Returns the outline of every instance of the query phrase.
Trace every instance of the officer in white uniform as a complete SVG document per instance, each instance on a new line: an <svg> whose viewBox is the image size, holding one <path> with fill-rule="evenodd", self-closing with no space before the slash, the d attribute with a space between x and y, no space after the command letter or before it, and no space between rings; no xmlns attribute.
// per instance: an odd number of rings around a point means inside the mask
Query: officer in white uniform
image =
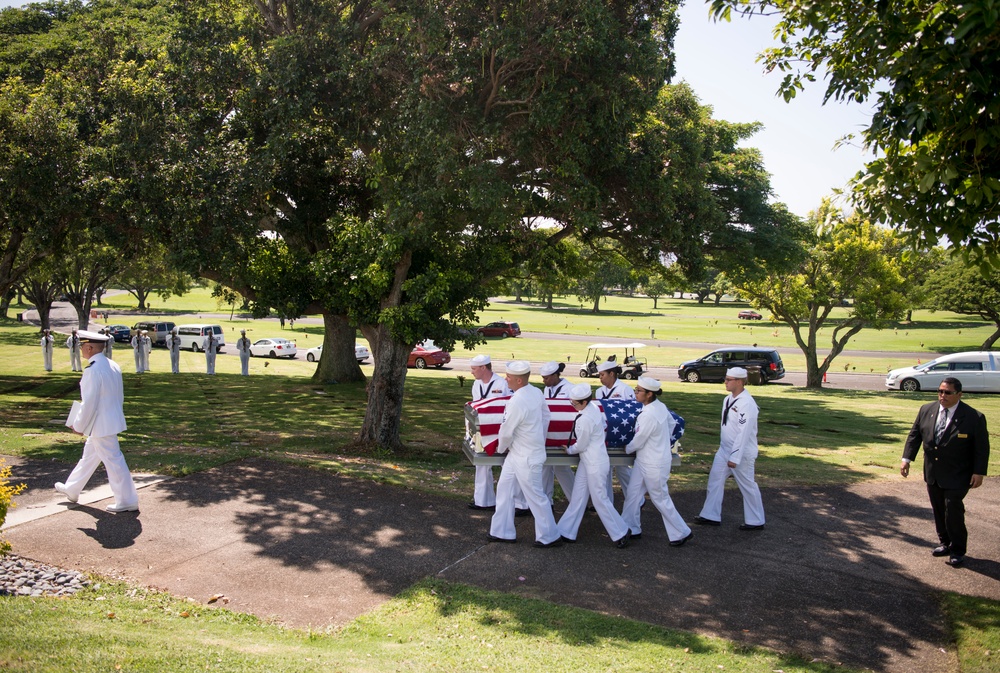
<svg viewBox="0 0 1000 673"><path fill-rule="evenodd" d="M209 328L209 334L203 338L202 347L205 353L207 370L207 374L211 375L215 375L215 363L218 347L218 340L212 328Z"/></svg>
<svg viewBox="0 0 1000 673"><path fill-rule="evenodd" d="M166 344L169 352L171 365L171 372L175 374L179 373L179 364L181 340L178 334L178 328L174 327L166 340Z"/></svg>
<svg viewBox="0 0 1000 673"><path fill-rule="evenodd" d="M544 391L545 399L569 399L569 391L572 385L560 375L565 370L565 363L558 363L554 361L549 361L541 365L540 370L542 381L545 386ZM550 501L554 504L554 482L557 477L561 487L567 499L571 499L575 480L575 476L571 467L567 465L555 466L544 465L543 470L543 484Z"/></svg>
<svg viewBox="0 0 1000 673"><path fill-rule="evenodd" d="M43 356L44 368L46 372L51 372L53 368L53 358L54 338L48 329L44 329L41 337L40 344Z"/></svg>
<svg viewBox="0 0 1000 673"><path fill-rule="evenodd" d="M246 329L241 330L241 337L237 341L236 347L238 352L241 364L241 376L249 376L249 361L251 356L250 349L251 342L246 336Z"/></svg>
<svg viewBox="0 0 1000 673"><path fill-rule="evenodd" d="M77 502L81 492L100 462L104 464L115 501L105 509L114 513L138 510L138 498L135 486L120 447L117 435L127 428L123 410L123 388L121 368L103 355L103 346L109 336L81 330L79 334L82 354L89 362L80 380L81 404L75 406L67 423L75 431L87 437L82 456L65 483L57 482L54 489L72 502Z"/></svg>
<svg viewBox="0 0 1000 673"><path fill-rule="evenodd" d="M637 399L634 390L618 378L622 371L615 360L607 360L598 365L598 377L602 384L595 394L595 399L599 400L608 399ZM628 465L620 465L614 467L614 473L617 477L622 490L623 498L627 497L627 491L632 470ZM610 500L614 500L611 477L609 472L607 486Z"/></svg>
<svg viewBox="0 0 1000 673"><path fill-rule="evenodd" d="M530 364L524 361L513 361L506 365L507 382L513 393L507 404L499 432L497 453L507 453L497 485L496 496L496 510L492 518L488 540L498 542L516 542L516 529L514 525L514 504L515 486L520 486L534 518L535 528L535 547L554 547L562 544L551 506L542 486L542 467L546 458L545 438L549 415L542 391L529 384Z"/></svg>
<svg viewBox="0 0 1000 673"><path fill-rule="evenodd" d="M675 422L669 410L658 398L661 392L661 385L658 380L648 377L640 377L635 391L637 399L644 405L636 420L635 435L625 448L626 452L636 454L631 481L622 512L623 518L635 538L641 535L641 507L647 491L650 496L650 500L661 515L671 546L682 546L693 537L691 530L677 511L668 492L668 482L672 462L671 443Z"/></svg>
<svg viewBox="0 0 1000 673"><path fill-rule="evenodd" d="M607 422L604 414L592 400L593 393L590 385L581 383L570 388L569 397L574 408L580 412L574 422L569 445L566 450L569 455L579 455L580 461L575 476L575 481L569 505L557 524L560 535L566 540L575 541L589 500L593 500L594 506L612 541L620 548L628 546L631 536L629 528L608 498L606 487L610 466L605 440Z"/></svg>
<svg viewBox="0 0 1000 673"><path fill-rule="evenodd" d="M72 371L76 372L83 371L80 354L80 342L77 329L73 329L70 336L66 339L66 346L69 350Z"/></svg>
<svg viewBox="0 0 1000 673"><path fill-rule="evenodd" d="M749 531L762 530L766 522L760 491L754 479L755 461L758 455L757 428L759 409L755 401L745 388L748 374L743 367L734 367L727 371L725 381L726 389L729 393L723 403L720 444L709 475L706 500L699 516L694 519L695 524L717 526L721 525L721 512L726 478L731 474L739 487L744 501L744 523L739 526L740 530Z"/></svg>

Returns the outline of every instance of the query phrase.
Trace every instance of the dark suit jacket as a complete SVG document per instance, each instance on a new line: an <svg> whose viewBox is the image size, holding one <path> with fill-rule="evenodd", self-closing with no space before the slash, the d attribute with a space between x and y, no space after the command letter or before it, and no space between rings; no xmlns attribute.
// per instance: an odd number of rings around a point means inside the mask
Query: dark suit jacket
<svg viewBox="0 0 1000 673"><path fill-rule="evenodd" d="M943 489L955 489L968 488L973 474L986 475L989 456L989 439L985 416L962 401L956 406L940 444L935 443L935 424L939 407L938 401L922 406L905 443L903 457L913 461L922 445L924 450L924 477L926 482L935 483Z"/></svg>

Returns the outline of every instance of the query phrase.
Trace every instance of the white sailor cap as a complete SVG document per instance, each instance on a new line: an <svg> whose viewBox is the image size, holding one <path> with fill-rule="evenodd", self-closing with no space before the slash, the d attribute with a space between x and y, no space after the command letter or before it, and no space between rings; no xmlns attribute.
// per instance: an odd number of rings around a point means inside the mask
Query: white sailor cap
<svg viewBox="0 0 1000 673"><path fill-rule="evenodd" d="M583 383L572 386L569 391L569 396L571 400L581 401L588 399L593 396L593 391L590 385Z"/></svg>
<svg viewBox="0 0 1000 673"><path fill-rule="evenodd" d="M516 375L529 375L531 370L530 363L526 361L511 361L506 364L506 373Z"/></svg>
<svg viewBox="0 0 1000 673"><path fill-rule="evenodd" d="M559 370L559 365L554 361L550 361L542 364L540 368L540 373L542 376L546 376L557 373Z"/></svg>
<svg viewBox="0 0 1000 673"><path fill-rule="evenodd" d="M606 360L598 365L597 371L600 372L611 370L617 367L618 363L615 361L610 360Z"/></svg>
<svg viewBox="0 0 1000 673"><path fill-rule="evenodd" d="M78 330L77 335L81 343L104 343L112 339L110 336L90 331Z"/></svg>
<svg viewBox="0 0 1000 673"><path fill-rule="evenodd" d="M746 369L741 367L734 367L727 370L726 375L727 377L741 379L748 379L748 373Z"/></svg>
<svg viewBox="0 0 1000 673"><path fill-rule="evenodd" d="M490 355L486 354L481 354L473 357L469 363L473 366L484 366L491 363L491 359Z"/></svg>
<svg viewBox="0 0 1000 673"><path fill-rule="evenodd" d="M640 387L648 391L657 391L661 390L661 382L651 377L644 377L639 377L637 382Z"/></svg>

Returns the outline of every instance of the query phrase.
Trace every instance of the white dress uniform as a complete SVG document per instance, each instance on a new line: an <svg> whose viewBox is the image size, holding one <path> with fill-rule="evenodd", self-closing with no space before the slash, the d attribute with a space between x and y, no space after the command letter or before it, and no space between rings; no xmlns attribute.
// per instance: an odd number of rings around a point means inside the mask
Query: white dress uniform
<svg viewBox="0 0 1000 673"><path fill-rule="evenodd" d="M493 466L477 465L475 469L474 504L480 507L488 508L496 506L496 498L494 488ZM511 392L505 380L495 373L487 383L476 379L472 386L472 401L478 401L488 398L496 398L510 396ZM521 503L516 506L522 508Z"/></svg>
<svg viewBox="0 0 1000 673"><path fill-rule="evenodd" d="M79 412L73 422L73 429L87 436L82 456L65 483L60 490L72 501L76 500L96 469L99 463L104 463L117 507L124 509L138 507L138 497L135 486L120 447L117 435L127 429L123 408L123 385L120 367L100 352L91 357L80 383L82 401Z"/></svg>
<svg viewBox="0 0 1000 673"><path fill-rule="evenodd" d="M179 364L181 340L179 335L171 334L167 337L166 341L170 357L171 367L171 372L175 374L179 373Z"/></svg>
<svg viewBox="0 0 1000 673"><path fill-rule="evenodd" d="M598 400L607 399L636 399L634 389L623 382L619 379L617 379L612 387L602 386L595 392L594 399ZM626 465L619 465L614 468L613 472L617 477L622 490L623 498L627 497L627 492L632 472L632 468ZM611 471L609 471L607 482L607 487L609 499L614 500Z"/></svg>
<svg viewBox="0 0 1000 673"><path fill-rule="evenodd" d="M53 358L54 338L50 333L41 337L40 344L43 356L44 367L45 371L51 372L53 368Z"/></svg>
<svg viewBox="0 0 1000 673"><path fill-rule="evenodd" d="M607 496L606 483L610 468L609 459L605 443L606 417L592 401L577 417L574 423L575 442L567 448L567 454L579 454L580 460L575 476L575 481L569 505L557 524L560 535L571 540L575 540L589 500L593 500L594 506L612 541L618 541L624 537L630 530Z"/></svg>
<svg viewBox="0 0 1000 673"><path fill-rule="evenodd" d="M240 358L241 366L241 375L245 376L249 376L249 361L251 356L250 351L250 340L244 336L241 336L241 338L237 340L236 347Z"/></svg>
<svg viewBox="0 0 1000 673"><path fill-rule="evenodd" d="M658 399L645 405L637 418L634 438L626 447L626 453L635 453L636 457L633 469L633 478L623 508L623 518L634 536L641 533L640 514L645 494L648 490L652 503L660 513L670 542L678 542L691 534L691 530L677 511L670 497L667 484L671 468L671 439L675 423L667 407Z"/></svg>
<svg viewBox="0 0 1000 673"><path fill-rule="evenodd" d="M141 336L142 342L142 359L143 371L150 371L149 358L152 348L152 343L151 338L146 335Z"/></svg>
<svg viewBox="0 0 1000 673"><path fill-rule="evenodd" d="M202 347L205 353L206 360L207 374L211 375L215 375L215 362L217 353L218 341L214 334L210 332L203 340Z"/></svg>
<svg viewBox="0 0 1000 673"><path fill-rule="evenodd" d="M81 361L80 342L78 335L72 334L66 339L66 346L69 350L72 371L77 372L83 369Z"/></svg>
<svg viewBox="0 0 1000 673"><path fill-rule="evenodd" d="M706 501L700 514L702 518L720 522L726 477L732 474L743 496L744 502L744 524L752 526L760 526L766 524L761 494L754 477L755 461L758 455L757 430L759 408L748 391L744 389L736 398L728 394L723 403L720 447L715 456L708 480ZM736 463L736 467L730 468L728 462Z"/></svg>
<svg viewBox="0 0 1000 673"><path fill-rule="evenodd" d="M558 466L544 465L543 470L543 485L550 502L554 502L554 487L555 479L558 478L561 487L567 499L571 500L575 481L575 476L572 468L566 465ZM555 386L546 386L544 390L545 399L569 399L569 390L573 385L564 379L560 378Z"/></svg>
<svg viewBox="0 0 1000 673"><path fill-rule="evenodd" d="M514 393L508 402L499 431L498 453L508 452L496 488L496 510L492 518L490 535L507 540L516 539L514 494L517 486L521 489L533 516L535 525L535 541L546 545L556 541L560 538L550 504L543 490L541 477L542 467L546 458L545 437L549 419L548 409L542 392L534 386L526 385Z"/></svg>
<svg viewBox="0 0 1000 673"><path fill-rule="evenodd" d="M142 346L141 335L137 334L131 338L130 344L133 350L135 369L136 374L145 371L143 363L143 356L144 350Z"/></svg>

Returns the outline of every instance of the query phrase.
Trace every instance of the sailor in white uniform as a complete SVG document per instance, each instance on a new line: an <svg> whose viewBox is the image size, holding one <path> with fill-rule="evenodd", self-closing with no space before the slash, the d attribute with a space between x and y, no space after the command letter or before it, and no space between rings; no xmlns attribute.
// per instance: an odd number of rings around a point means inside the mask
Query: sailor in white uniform
<svg viewBox="0 0 1000 673"><path fill-rule="evenodd" d="M143 358L144 350L142 342L142 336L141 331L137 331L130 341L130 345L133 350L135 373L139 374L144 372Z"/></svg>
<svg viewBox="0 0 1000 673"><path fill-rule="evenodd" d="M641 535L641 507L647 491L650 496L650 500L661 515L671 546L682 546L693 537L691 530L677 511L670 497L667 484L671 467L671 441L675 422L668 408L658 399L661 392L661 385L658 380L648 377L640 377L635 391L637 399L644 405L636 421L634 437L625 450L636 455L631 481L622 512L624 521L628 525L634 539Z"/></svg>
<svg viewBox="0 0 1000 673"><path fill-rule="evenodd" d="M510 396L511 392L503 378L493 372L490 355L481 354L471 358L471 371L475 379L472 385L472 401L478 401L490 398L497 398ZM491 510L495 509L496 499L494 489L493 466L476 465L475 472L474 499L468 505L469 509L484 510Z"/></svg>
<svg viewBox="0 0 1000 673"><path fill-rule="evenodd" d="M241 364L241 376L249 376L249 361L251 356L250 349L251 342L246 336L246 329L241 330L241 337L237 341L236 347L238 352Z"/></svg>
<svg viewBox="0 0 1000 673"><path fill-rule="evenodd" d="M203 338L202 347L205 353L206 360L207 374L211 375L215 375L215 362L218 349L218 338L216 337L212 328L208 328L209 330L208 334Z"/></svg>
<svg viewBox="0 0 1000 673"><path fill-rule="evenodd" d="M54 338L48 329L44 329L41 337L40 344L43 356L44 369L48 372L51 372L53 368L53 358Z"/></svg>
<svg viewBox="0 0 1000 673"><path fill-rule="evenodd" d="M602 384L595 394L595 399L599 400L608 399L637 399L634 390L618 378L622 371L615 360L607 360L598 365L598 377ZM627 497L627 491L632 470L628 465L619 465L614 468L613 472L617 477L622 490L623 498ZM614 500L610 471L607 484L610 500Z"/></svg>
<svg viewBox="0 0 1000 673"><path fill-rule="evenodd" d="M66 346L69 350L72 371L77 372L82 371L82 367L80 351L80 342L77 329L73 329L70 336L66 339Z"/></svg>
<svg viewBox="0 0 1000 673"><path fill-rule="evenodd" d="M571 455L579 455L580 461L575 476L575 483L569 505L557 524L561 537L574 543L588 503L591 499L599 516L612 541L620 548L628 546L631 536L629 528L608 498L606 484L610 466L605 440L607 422L604 414L592 400L593 393L590 385L582 383L570 388L569 397L573 406L580 412L574 422L567 453Z"/></svg>
<svg viewBox="0 0 1000 673"><path fill-rule="evenodd" d="M554 361L550 361L541 365L540 372L544 388L545 399L569 399L569 391L572 386L566 379L560 377L565 368L565 363L558 363ZM550 501L554 503L554 482L557 477L561 487L567 499L571 499L575 480L575 476L571 467L567 465L556 466L544 465L543 470L543 484Z"/></svg>
<svg viewBox="0 0 1000 673"><path fill-rule="evenodd" d="M744 512L744 523L739 526L740 530L749 531L763 530L765 523L765 517L760 490L754 480L755 462L758 455L757 428L759 409L755 401L745 387L748 374L743 367L734 367L727 371L725 381L726 390L730 393L723 402L720 447L715 456L708 480L706 500L700 515L693 520L695 524L716 526L721 525L721 512L726 479L731 473L743 496Z"/></svg>
<svg viewBox="0 0 1000 673"><path fill-rule="evenodd" d="M179 373L179 364L181 340L178 334L178 328L174 327L166 340L166 343L170 357L171 367L171 372L175 374Z"/></svg>
<svg viewBox="0 0 1000 673"><path fill-rule="evenodd" d="M110 360L113 358L113 350L114 338L110 334L108 328L103 328L99 330L100 335L101 334L109 337L107 341L105 342L103 351L106 358Z"/></svg>

